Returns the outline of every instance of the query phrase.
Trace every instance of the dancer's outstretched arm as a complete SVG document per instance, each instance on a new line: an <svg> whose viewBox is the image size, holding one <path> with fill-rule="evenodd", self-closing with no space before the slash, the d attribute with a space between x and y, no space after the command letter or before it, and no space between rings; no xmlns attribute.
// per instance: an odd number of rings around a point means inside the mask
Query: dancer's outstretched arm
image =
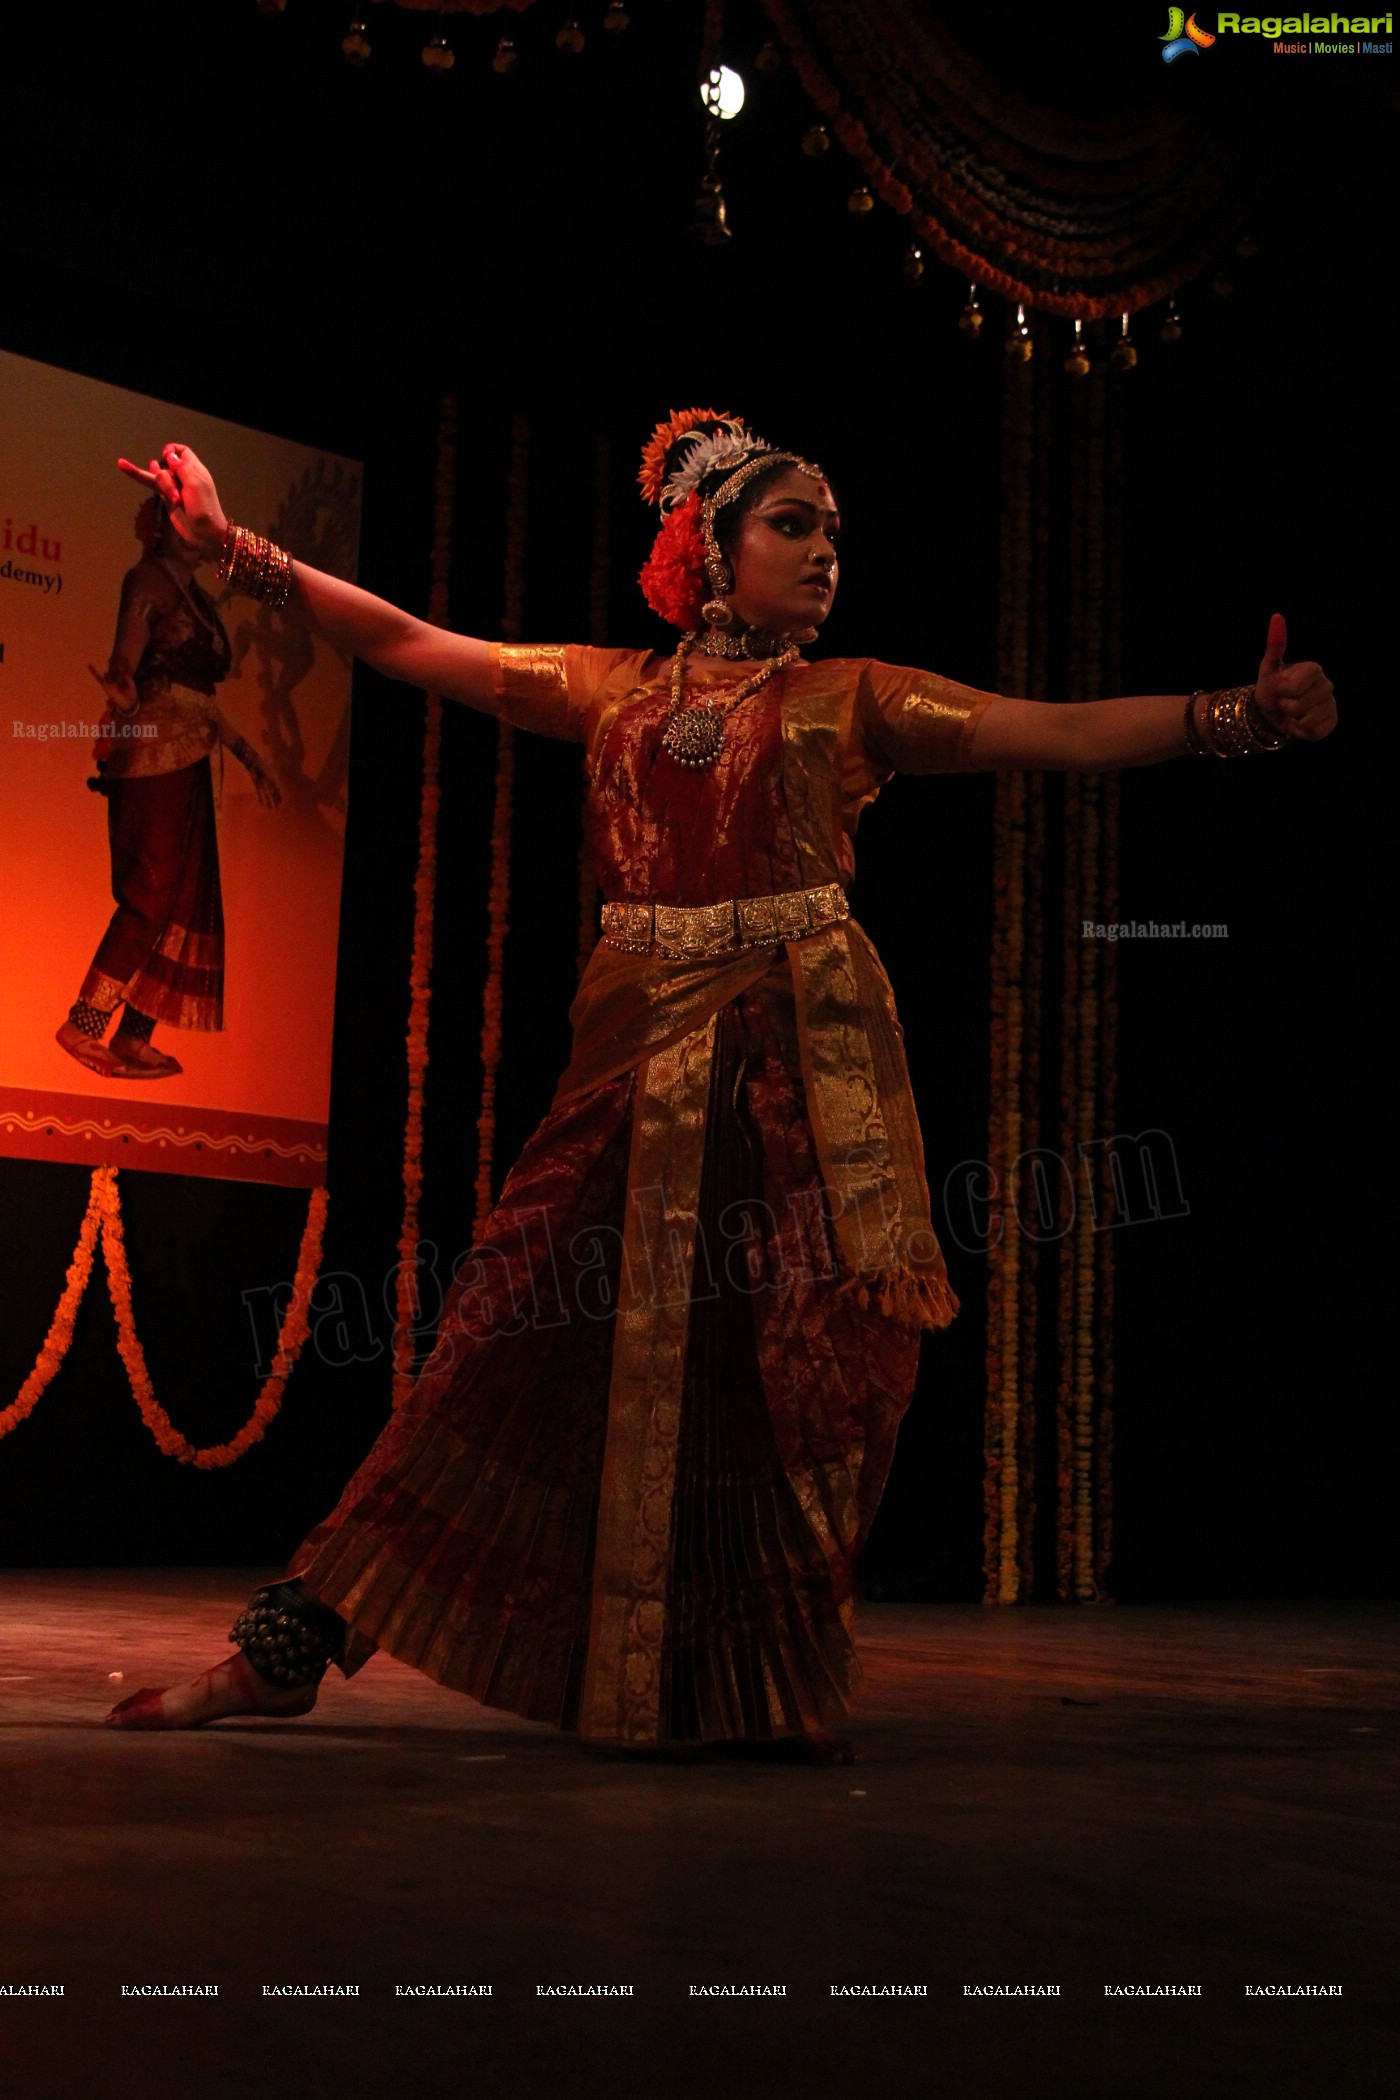
<svg viewBox="0 0 1400 2100"><path fill-rule="evenodd" d="M487 641L441 629L348 582L296 560L293 565L294 602L311 629L389 677L495 713ZM211 473L190 447L172 442L144 469L122 460L121 469L159 494L180 537L211 561L221 560L230 529Z"/></svg>
<svg viewBox="0 0 1400 2100"><path fill-rule="evenodd" d="M979 769L1019 768L1093 770L1143 765L1178 756L1188 747L1184 718L1187 696L1178 694L1117 698L1081 703L1046 703L996 698L984 709L971 741L970 765ZM1270 623L1264 656L1255 677L1254 696L1267 724L1293 741L1315 742L1330 734L1338 722L1331 681L1318 663L1285 663L1287 639L1284 619L1276 613ZM1198 735L1205 729L1206 695L1195 700L1192 715Z"/></svg>

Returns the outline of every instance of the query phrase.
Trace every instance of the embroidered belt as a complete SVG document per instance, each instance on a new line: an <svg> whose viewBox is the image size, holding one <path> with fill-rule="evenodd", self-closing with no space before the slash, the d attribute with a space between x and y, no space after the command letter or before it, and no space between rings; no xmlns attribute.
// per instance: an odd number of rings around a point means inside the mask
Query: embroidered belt
<svg viewBox="0 0 1400 2100"><path fill-rule="evenodd" d="M790 892L729 900L711 905L684 907L653 903L606 902L601 909L601 935L610 945L633 952L653 952L665 959L703 960L752 947L799 939L849 916L849 905L842 886L835 882Z"/></svg>

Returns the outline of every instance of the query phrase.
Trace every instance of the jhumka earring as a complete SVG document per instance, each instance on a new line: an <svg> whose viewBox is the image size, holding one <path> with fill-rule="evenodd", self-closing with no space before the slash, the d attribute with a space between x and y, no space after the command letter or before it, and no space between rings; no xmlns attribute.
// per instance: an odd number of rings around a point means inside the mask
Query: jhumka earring
<svg viewBox="0 0 1400 2100"><path fill-rule="evenodd" d="M702 608L702 617L709 629L728 630L734 623L734 610L728 599L718 595L705 602Z"/></svg>

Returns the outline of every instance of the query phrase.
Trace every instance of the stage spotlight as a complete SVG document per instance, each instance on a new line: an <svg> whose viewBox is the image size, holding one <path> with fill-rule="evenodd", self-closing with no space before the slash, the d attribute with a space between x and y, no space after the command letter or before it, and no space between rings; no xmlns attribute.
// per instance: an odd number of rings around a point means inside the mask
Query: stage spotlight
<svg viewBox="0 0 1400 2100"><path fill-rule="evenodd" d="M727 66L720 66L711 70L701 89L701 99L710 115L729 120L736 116L744 106L745 96L744 82L739 74Z"/></svg>

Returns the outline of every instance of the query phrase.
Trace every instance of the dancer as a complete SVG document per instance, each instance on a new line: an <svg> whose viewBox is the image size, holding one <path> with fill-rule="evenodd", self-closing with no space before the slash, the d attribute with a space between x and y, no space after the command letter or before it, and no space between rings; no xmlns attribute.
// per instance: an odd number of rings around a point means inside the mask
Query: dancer
<svg viewBox="0 0 1400 2100"><path fill-rule="evenodd" d="M1060 705L1012 699L867 659L807 660L838 586L839 507L820 466L763 442L737 417L692 409L659 426L644 454L642 484L664 519L641 582L649 604L683 631L675 653L490 644L434 628L226 523L210 474L187 447L172 444L147 470L180 532L238 585L296 603L315 630L390 675L583 747L588 781L585 837L603 892L601 935L574 1000L571 1062L448 1297L432 1357L331 1513L233 1628L236 1654L188 1684L135 1694L108 1717L116 1727L182 1728L234 1713L305 1713L330 1660L350 1675L377 1646L484 1702L573 1731L594 1748L661 1753L706 1745L815 1762L850 1761L852 1745L833 1730L857 1694L853 1566L881 1495L925 1330L943 1327L957 1310L932 1224L919 1131L891 989L874 949L847 909L857 818L892 773L1007 768L1111 768L1179 757L1239 758L1325 737L1336 721L1331 685L1316 664L1286 666L1279 618L1253 687Z"/></svg>
<svg viewBox="0 0 1400 2100"><path fill-rule="evenodd" d="M222 743L245 768L264 807L280 804L280 791L250 745L226 722L215 701L216 688L230 673L230 644L218 612L195 579L204 553L170 517L155 494L138 511L135 530L146 552L123 579L116 635L106 675L94 672L108 699L89 786L106 797L115 911L56 1041L68 1054L105 1079L150 1080L174 1077L183 1067L150 1040L157 1022L197 1030L222 1029L224 937L211 755ZM109 1044L102 1039L122 1002L125 1008Z"/></svg>

